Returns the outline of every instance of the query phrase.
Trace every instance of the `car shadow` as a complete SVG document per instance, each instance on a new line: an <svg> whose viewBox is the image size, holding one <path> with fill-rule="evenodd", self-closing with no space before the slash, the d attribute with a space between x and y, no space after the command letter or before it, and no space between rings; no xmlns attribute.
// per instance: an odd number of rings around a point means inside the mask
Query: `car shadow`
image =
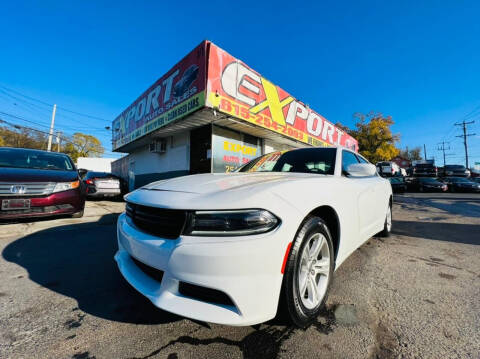
<svg viewBox="0 0 480 359"><path fill-rule="evenodd" d="M158 324L176 321L182 318L156 308L150 301L135 291L122 277L113 258L117 248L115 224L118 214L108 214L101 217L97 222L79 223L70 224L51 228L27 235L11 243L3 250L2 255L5 260L20 265L28 271L31 280L51 290L74 299L78 302L78 308L89 314L106 319L123 322L141 324Z"/></svg>
<svg viewBox="0 0 480 359"><path fill-rule="evenodd" d="M449 223L429 221L430 222L410 221L405 221L393 220L393 226L392 233L398 235L428 239L433 240L444 241L467 244L480 245L480 236L477 235L480 233L480 225L472 224Z"/></svg>

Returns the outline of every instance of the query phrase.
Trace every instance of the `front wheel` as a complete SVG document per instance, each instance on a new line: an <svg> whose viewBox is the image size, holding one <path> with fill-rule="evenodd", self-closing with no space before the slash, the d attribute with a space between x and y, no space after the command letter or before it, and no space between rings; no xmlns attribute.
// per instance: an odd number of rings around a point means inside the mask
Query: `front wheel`
<svg viewBox="0 0 480 359"><path fill-rule="evenodd" d="M391 233L392 227L392 208L391 204L389 204L386 215L384 224L384 228L379 234L379 236L384 237L389 237Z"/></svg>
<svg viewBox="0 0 480 359"><path fill-rule="evenodd" d="M83 217L84 213L84 209L82 209L82 210L75 213L70 216L73 218L79 218Z"/></svg>
<svg viewBox="0 0 480 359"><path fill-rule="evenodd" d="M285 271L283 285L283 299L286 305L290 319L298 327L305 328L315 320L319 314L326 300L328 291L333 274L334 264L334 256L332 238L329 230L325 222L320 217L309 217L302 225L293 242L286 266Z"/></svg>

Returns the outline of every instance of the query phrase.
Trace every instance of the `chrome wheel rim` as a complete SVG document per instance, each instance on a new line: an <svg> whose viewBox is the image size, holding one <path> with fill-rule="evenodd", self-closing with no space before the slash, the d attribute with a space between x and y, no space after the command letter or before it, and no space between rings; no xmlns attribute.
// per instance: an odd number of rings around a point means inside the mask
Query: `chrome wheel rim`
<svg viewBox="0 0 480 359"><path fill-rule="evenodd" d="M299 292L302 303L307 309L313 309L319 305L323 299L326 293L330 272L330 253L328 243L324 235L320 233L315 233L309 237L303 249L298 270L297 276Z"/></svg>
<svg viewBox="0 0 480 359"><path fill-rule="evenodd" d="M392 215L391 208L390 205L387 212L386 221L387 230L390 232L392 227Z"/></svg>

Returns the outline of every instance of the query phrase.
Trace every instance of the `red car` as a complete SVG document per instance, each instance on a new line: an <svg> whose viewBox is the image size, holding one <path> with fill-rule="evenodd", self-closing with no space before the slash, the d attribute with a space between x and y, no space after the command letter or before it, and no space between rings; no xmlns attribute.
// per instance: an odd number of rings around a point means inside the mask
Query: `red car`
<svg viewBox="0 0 480 359"><path fill-rule="evenodd" d="M74 164L70 157L64 154L30 149L0 147L0 219L15 219L29 217L40 217L56 215L70 215L76 218L83 216L85 203L85 191Z"/></svg>

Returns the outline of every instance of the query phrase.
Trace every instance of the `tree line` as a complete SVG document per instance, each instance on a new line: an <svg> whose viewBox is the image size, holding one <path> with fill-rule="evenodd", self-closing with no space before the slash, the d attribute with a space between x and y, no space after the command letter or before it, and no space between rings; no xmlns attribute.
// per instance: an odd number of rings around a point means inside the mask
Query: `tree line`
<svg viewBox="0 0 480 359"><path fill-rule="evenodd" d="M397 156L400 156L410 161L421 159L421 148L417 147L410 149L401 150L396 146L400 139L400 134L392 134L391 127L394 122L391 116L385 116L381 113L371 112L367 114L359 113L354 114L354 118L356 119L355 128L350 128L339 123L335 125L356 139L357 139L359 147L359 153L373 163L390 160Z"/></svg>
<svg viewBox="0 0 480 359"><path fill-rule="evenodd" d="M401 135L392 133L391 128L394 122L391 116L385 116L380 113L372 112L367 114L357 113L353 116L356 119L355 128L350 128L339 123L335 125L358 140L359 152L372 163L376 163L380 161L387 161L399 156L411 161L421 159L421 147L402 150L396 147ZM21 126L0 126L0 146L19 147L47 150L48 136L45 132ZM69 137L62 136L59 149L57 143L52 143L52 150L56 151L58 150L71 156L74 161L79 157L97 157L102 156L105 150L100 141L94 136L78 132Z"/></svg>
<svg viewBox="0 0 480 359"><path fill-rule="evenodd" d="M102 156L105 150L100 141L94 136L78 132L70 136L61 136L59 145L55 142L56 134L53 135L52 147L52 151L61 152L67 154L76 162L79 157L98 157ZM0 146L46 150L48 145L48 136L45 132L21 126L0 126Z"/></svg>

